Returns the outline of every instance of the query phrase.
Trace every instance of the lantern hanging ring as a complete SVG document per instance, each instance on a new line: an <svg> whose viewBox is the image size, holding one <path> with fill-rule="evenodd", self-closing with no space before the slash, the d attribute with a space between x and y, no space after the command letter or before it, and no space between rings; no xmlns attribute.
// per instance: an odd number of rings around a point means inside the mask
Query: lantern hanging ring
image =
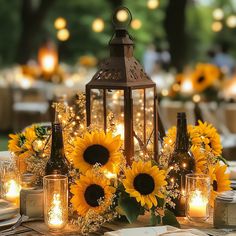
<svg viewBox="0 0 236 236"><path fill-rule="evenodd" d="M132 15L130 11L127 7L122 6L120 7L119 7L115 10L113 15L112 18L112 22L116 30L117 29L127 29L130 24L132 20Z"/></svg>

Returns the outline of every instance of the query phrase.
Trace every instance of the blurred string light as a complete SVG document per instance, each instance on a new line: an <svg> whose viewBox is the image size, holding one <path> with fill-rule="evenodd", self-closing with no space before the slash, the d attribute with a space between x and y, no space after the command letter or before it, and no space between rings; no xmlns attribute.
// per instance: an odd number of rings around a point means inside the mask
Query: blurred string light
<svg viewBox="0 0 236 236"><path fill-rule="evenodd" d="M93 31L99 33L97 32L102 32L104 30L104 26L105 26L104 22L101 18L97 18L93 21L92 25L92 29Z"/></svg>
<svg viewBox="0 0 236 236"><path fill-rule="evenodd" d="M231 15L227 18L226 22L227 26L231 28L235 28L236 26L236 15Z"/></svg>
<svg viewBox="0 0 236 236"><path fill-rule="evenodd" d="M127 11L123 9L120 10L116 13L116 17L118 21L123 22L127 21L127 20L129 16Z"/></svg>
<svg viewBox="0 0 236 236"><path fill-rule="evenodd" d="M141 20L137 19L135 19L131 21L131 27L136 30L140 29L142 25L142 24Z"/></svg>
<svg viewBox="0 0 236 236"><path fill-rule="evenodd" d="M217 20L222 20L224 17L224 13L222 9L221 8L218 8L214 9L214 10L212 14L214 19Z"/></svg>
<svg viewBox="0 0 236 236"><path fill-rule="evenodd" d="M57 30L64 29L66 27L67 23L66 19L62 17L58 17L54 22L54 26Z"/></svg>
<svg viewBox="0 0 236 236"><path fill-rule="evenodd" d="M211 27L212 29L212 31L217 32L221 31L223 27L222 23L217 21L215 22L213 22Z"/></svg>
<svg viewBox="0 0 236 236"><path fill-rule="evenodd" d="M159 5L159 0L148 0L147 3L147 7L152 10L157 8Z"/></svg>
<svg viewBox="0 0 236 236"><path fill-rule="evenodd" d="M68 40L70 36L70 31L69 33L68 29L62 29L57 32L57 36L58 40L63 41L64 41Z"/></svg>

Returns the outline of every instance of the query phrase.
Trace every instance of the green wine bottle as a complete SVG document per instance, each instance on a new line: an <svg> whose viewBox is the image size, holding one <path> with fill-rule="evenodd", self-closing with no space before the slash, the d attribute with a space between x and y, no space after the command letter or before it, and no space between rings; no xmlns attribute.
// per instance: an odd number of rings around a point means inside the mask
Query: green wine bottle
<svg viewBox="0 0 236 236"><path fill-rule="evenodd" d="M68 162L65 155L64 148L63 140L62 127L60 123L59 122L57 123L53 122L55 123L52 123L52 137L51 152L50 157L46 165L45 172L46 175L55 174L69 175L69 169Z"/></svg>
<svg viewBox="0 0 236 236"><path fill-rule="evenodd" d="M171 169L169 173L169 183L177 187L180 193L178 197L172 200L175 204L173 211L176 216L185 216L185 176L190 173L195 173L195 160L193 154L189 150L189 137L187 131L187 125L186 114L183 112L177 114L177 131L174 151L170 158L169 162L169 166Z"/></svg>

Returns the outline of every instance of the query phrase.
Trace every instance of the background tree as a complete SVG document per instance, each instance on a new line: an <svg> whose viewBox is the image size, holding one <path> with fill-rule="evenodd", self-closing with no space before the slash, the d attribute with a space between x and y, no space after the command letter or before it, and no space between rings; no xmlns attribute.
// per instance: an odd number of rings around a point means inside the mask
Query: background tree
<svg viewBox="0 0 236 236"><path fill-rule="evenodd" d="M27 62L32 55L34 51L34 48L38 48L39 46L39 42L37 39L42 31L43 27L43 23L46 17L48 11L53 4L55 0L49 0L51 1L45 0L34 1L32 0L22 0L21 11L21 30L19 40L18 48L16 56L16 62L23 64L27 63Z"/></svg>
<svg viewBox="0 0 236 236"><path fill-rule="evenodd" d="M169 43L169 47L171 55L172 60L172 64L178 71L182 70L186 62L186 54L187 50L186 45L187 40L186 39L185 25L186 19L185 12L187 4L187 0L169 0L169 3L166 9L166 16L164 24L166 31L167 39Z"/></svg>

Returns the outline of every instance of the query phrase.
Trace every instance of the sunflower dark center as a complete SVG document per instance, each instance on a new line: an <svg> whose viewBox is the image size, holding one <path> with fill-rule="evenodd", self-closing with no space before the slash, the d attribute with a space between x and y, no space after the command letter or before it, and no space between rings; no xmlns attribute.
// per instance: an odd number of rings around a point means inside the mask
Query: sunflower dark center
<svg viewBox="0 0 236 236"><path fill-rule="evenodd" d="M155 187L155 183L153 178L149 174L143 173L141 173L135 177L134 180L133 184L135 189L141 194L143 195L147 195L153 192L153 191Z"/></svg>
<svg viewBox="0 0 236 236"><path fill-rule="evenodd" d="M102 187L96 184L91 184L93 185L88 186L85 192L84 196L87 203L89 205L92 207L96 207L99 206L99 200L103 198L104 198L105 195L104 190Z"/></svg>
<svg viewBox="0 0 236 236"><path fill-rule="evenodd" d="M218 185L216 180L214 180L213 183L213 190L216 191L218 190Z"/></svg>
<svg viewBox="0 0 236 236"><path fill-rule="evenodd" d="M97 163L103 165L104 165L108 162L110 154L108 150L104 146L97 144L95 144L90 146L84 151L83 156L84 160L91 165L95 165Z"/></svg>
<svg viewBox="0 0 236 236"><path fill-rule="evenodd" d="M197 81L199 82L197 83L202 83L205 79L205 77L206 76L203 75L199 76L199 77Z"/></svg>

